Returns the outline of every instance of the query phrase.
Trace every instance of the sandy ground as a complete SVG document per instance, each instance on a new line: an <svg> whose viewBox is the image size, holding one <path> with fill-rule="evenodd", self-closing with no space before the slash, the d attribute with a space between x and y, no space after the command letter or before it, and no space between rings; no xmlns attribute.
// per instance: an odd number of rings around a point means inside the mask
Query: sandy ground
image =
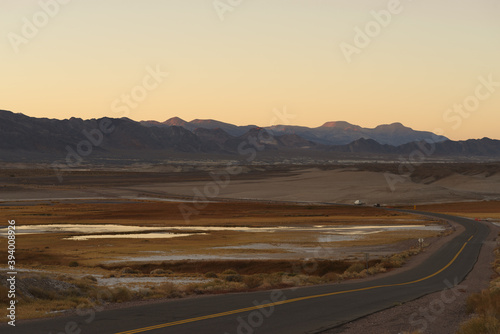
<svg viewBox="0 0 500 334"><path fill-rule="evenodd" d="M210 199L220 197L242 199L266 199L273 200L351 203L358 199L369 204L379 203L388 205L407 204L417 204L437 202L448 202L469 200L500 199L500 174L487 177L483 175L468 176L464 175L453 175L429 184L417 183L407 179L403 182L393 183L393 189L389 185L385 173L366 171L357 171L353 169L346 168L333 170L306 169L297 174L267 178L263 180L234 180L215 188L212 182L193 182L171 183L142 186L135 186L134 189L146 192L150 191L155 192L167 191L169 193L191 197L201 193Z"/></svg>
<svg viewBox="0 0 500 334"><path fill-rule="evenodd" d="M100 175L97 171L88 175L66 176L60 184L52 174L37 178L30 176L9 177L0 175L0 180L4 185L0 194L0 201L44 198L49 199L74 198L136 198L140 197L165 198L180 196L193 199L197 201L216 200L221 198L296 201L351 203L358 199L369 204L377 203L391 205L488 200L500 199L500 173L491 172L461 173L452 172L441 178L423 176L419 178L407 178L400 175L354 167L341 167L334 169L296 167L279 171L267 170L237 173L229 169L219 169L216 175L206 171L200 171L196 173L169 173L165 174L145 173L129 173L124 167L123 171ZM428 173L434 173L432 168ZM433 166L435 170L440 166Z"/></svg>
<svg viewBox="0 0 500 334"><path fill-rule="evenodd" d="M358 320L324 332L326 334L357 334L362 333L369 329L369 334L382 334L411 332L419 330L422 334L439 334L456 333L461 323L470 317L466 311L466 300L469 295L488 288L490 280L494 273L491 265L494 260L494 250L497 246L496 238L500 231L500 227L490 224L491 232L480 253L479 259L474 268L469 274L464 281L449 291L430 294L397 307L391 308L365 317ZM410 268L414 263L408 263L404 268ZM439 303L444 300L450 302ZM444 309L438 305L445 305Z"/></svg>

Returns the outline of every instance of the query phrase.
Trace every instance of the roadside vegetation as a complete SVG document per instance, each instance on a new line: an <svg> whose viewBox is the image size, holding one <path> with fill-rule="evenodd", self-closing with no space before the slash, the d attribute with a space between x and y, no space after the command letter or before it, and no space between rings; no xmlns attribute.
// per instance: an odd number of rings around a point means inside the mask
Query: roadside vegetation
<svg viewBox="0 0 500 334"><path fill-rule="evenodd" d="M496 258L494 264L495 273L499 276L491 281L489 288L470 296L467 301L467 311L471 314L471 318L463 323L460 327L458 334L496 334L500 333L500 247L495 250Z"/></svg>
<svg viewBox="0 0 500 334"><path fill-rule="evenodd" d="M403 265L409 257L420 252L419 247L378 260L362 261L335 261L327 260L295 261L262 261L249 265L252 261L234 261L229 263L222 261L205 261L193 262L189 261L165 262L157 265L147 264L123 267L107 267L108 278L118 277L122 278L147 277L164 277L167 281L161 284L149 284L133 287L118 286L112 287L100 286L95 276L89 275L78 278L64 274L54 277L44 274L27 273L19 275L17 285L18 313L19 319L23 319L54 316L64 311L82 309L99 309L108 304L166 298L181 298L196 295L251 291L332 283L339 283L345 280L368 277ZM176 284L168 282L168 278L174 279L179 277L202 278L204 282L184 284ZM7 287L3 285L6 280L0 274L0 307L7 306ZM233 266L227 269L227 265Z"/></svg>

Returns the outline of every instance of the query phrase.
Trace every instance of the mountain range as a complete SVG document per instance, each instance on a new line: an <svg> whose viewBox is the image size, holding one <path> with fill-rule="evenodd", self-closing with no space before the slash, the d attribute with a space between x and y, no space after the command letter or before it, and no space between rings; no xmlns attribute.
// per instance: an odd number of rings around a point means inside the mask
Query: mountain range
<svg viewBox="0 0 500 334"><path fill-rule="evenodd" d="M252 149L260 152L263 157L282 158L313 157L323 159L336 159L340 157L389 157L408 156L417 152L433 157L464 158L476 157L485 159L500 158L500 141L487 138L462 141L453 141L426 131L416 131L399 123L378 126L372 129L362 127L345 122L328 122L319 127L313 128L299 126L279 125L268 127L260 127L252 125L240 126L213 120L195 120L187 122L177 117L171 118L165 122L147 121L136 122L127 118L107 118L84 120L77 117L63 120L31 117L18 113L0 110L0 161L33 161L70 156L129 159L164 159L173 158L180 154L193 158L202 157L207 158L228 157L237 158Z"/></svg>
<svg viewBox="0 0 500 334"><path fill-rule="evenodd" d="M339 145L348 144L361 138L374 140L381 144L385 144L397 146L415 141L424 140L443 141L448 139L443 136L438 136L430 132L424 131L417 131L398 123L380 125L374 128L365 128L342 121L335 122L326 122L321 127L311 128L302 126L280 125L265 127L263 129L276 136L288 134L296 135L318 144L331 145ZM253 125L239 126L214 120L205 120L197 119L187 122L177 117L173 117L162 123L154 121L142 121L141 124L148 126L166 127L179 126L189 130L193 132L200 128L209 129L220 129L230 135L238 137L243 135L252 129L259 126Z"/></svg>

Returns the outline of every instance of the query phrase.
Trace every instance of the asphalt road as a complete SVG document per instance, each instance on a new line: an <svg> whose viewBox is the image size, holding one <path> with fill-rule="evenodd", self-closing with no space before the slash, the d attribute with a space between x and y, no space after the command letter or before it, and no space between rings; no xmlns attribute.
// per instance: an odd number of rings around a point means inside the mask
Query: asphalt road
<svg viewBox="0 0 500 334"><path fill-rule="evenodd" d="M19 322L15 328L0 327L2 333L32 334L39 333L53 334L116 333L126 334L139 333L184 333L188 334L199 333L241 334L262 333L315 333L395 305L412 300L424 295L449 288L463 280L475 264L484 240L489 235L489 229L485 224L471 220L439 214L411 211L457 222L465 227L465 231L458 235L417 267L394 275L365 282L338 284L248 293L239 293L172 300L148 305L96 312L91 311L78 316L24 322ZM453 290L443 292L443 302L453 301Z"/></svg>

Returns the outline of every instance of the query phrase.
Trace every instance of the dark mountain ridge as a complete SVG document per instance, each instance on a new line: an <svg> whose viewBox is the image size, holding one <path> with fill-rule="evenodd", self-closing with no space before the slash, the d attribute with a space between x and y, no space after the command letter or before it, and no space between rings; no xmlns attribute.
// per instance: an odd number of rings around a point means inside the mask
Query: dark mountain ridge
<svg viewBox="0 0 500 334"><path fill-rule="evenodd" d="M382 125L370 130L386 141L400 141L401 136L421 138L404 144L391 145L371 138L362 137L349 141L351 132L359 132L363 133L366 129L344 122L329 122L318 128L310 128L295 126L276 126L265 128L250 126L244 131L239 127L225 123L210 120L186 122L178 118L167 121L169 125L162 123L146 122L138 122L125 118L107 118L84 120L77 117L63 120L29 117L22 114L0 110L0 160L6 161L21 160L30 161L44 158L63 157L71 154L85 157L90 155L99 157L164 159L181 153L194 158L201 156L229 156L235 158L241 157L243 151L251 149L274 156L298 158L304 156L332 159L351 154L370 157L389 157L408 156L419 152L425 156L455 158L500 158L500 141L487 138L462 141L445 140L429 132L415 131L400 124ZM339 140L341 144L324 144L328 136ZM347 128L350 132L332 130ZM322 135L320 131L327 131L327 135ZM424 138L418 137L424 134Z"/></svg>
<svg viewBox="0 0 500 334"><path fill-rule="evenodd" d="M319 144L328 145L339 145L346 144L359 139L372 139L382 144L399 145L415 141L424 140L443 141L448 139L443 136L437 136L431 132L423 131L417 131L398 123L380 125L374 128L365 128L342 121L326 122L321 127L311 128L302 126L284 125L276 125L263 128L275 135L288 134L297 135L305 139ZM181 126L191 131L201 128L210 129L221 129L233 136L240 136L247 132L251 129L257 127L254 125L240 126L209 119L204 120L198 119L187 122L177 117L173 117L164 122L146 121L140 123L146 126L157 126L161 127L176 126Z"/></svg>

